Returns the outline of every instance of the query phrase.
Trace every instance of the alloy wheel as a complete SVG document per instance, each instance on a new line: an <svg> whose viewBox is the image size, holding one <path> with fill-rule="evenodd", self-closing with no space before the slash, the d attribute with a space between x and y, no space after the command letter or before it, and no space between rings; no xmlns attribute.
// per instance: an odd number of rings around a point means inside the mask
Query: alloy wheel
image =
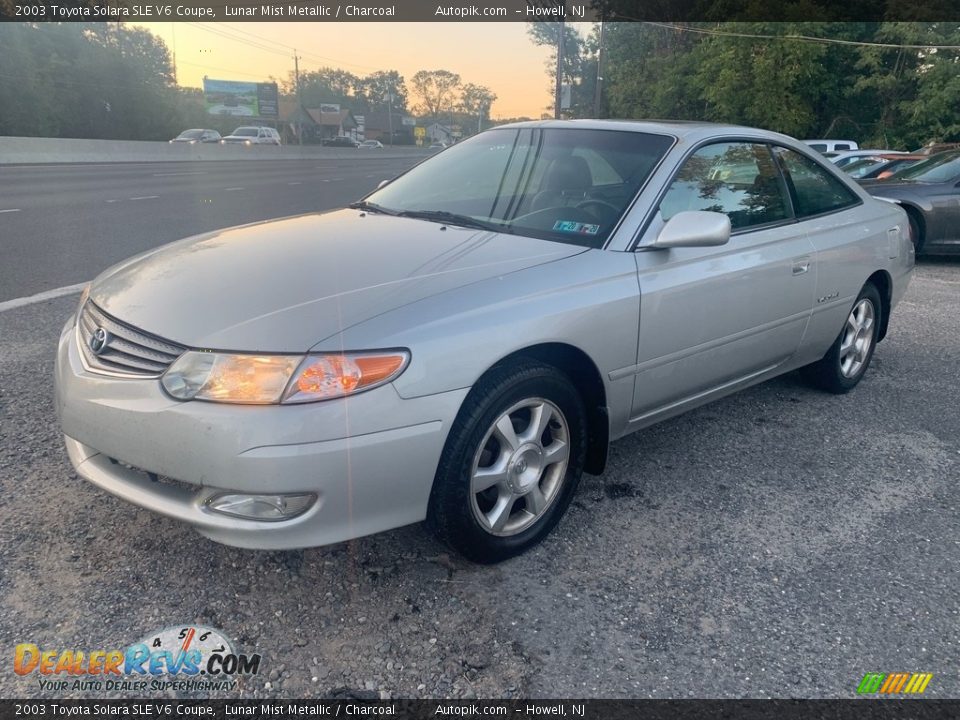
<svg viewBox="0 0 960 720"><path fill-rule="evenodd" d="M861 370L869 358L874 339L875 310L871 301L867 298L862 298L854 307L847 319L839 351L840 369L842 374L848 378L855 377Z"/></svg>
<svg viewBox="0 0 960 720"><path fill-rule="evenodd" d="M486 531L497 536L509 536L521 533L542 517L558 495L568 468L570 433L566 418L556 405L542 398L528 398L515 404L498 416L486 432L472 463L470 486L471 505L475 518Z"/></svg>

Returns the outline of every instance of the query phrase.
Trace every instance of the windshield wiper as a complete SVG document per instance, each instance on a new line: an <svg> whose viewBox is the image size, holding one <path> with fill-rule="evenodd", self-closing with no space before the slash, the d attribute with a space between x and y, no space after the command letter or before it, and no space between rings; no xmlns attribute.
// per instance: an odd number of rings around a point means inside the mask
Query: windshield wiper
<svg viewBox="0 0 960 720"><path fill-rule="evenodd" d="M347 205L350 208L393 216L400 214L396 211L368 201L358 201Z"/></svg>
<svg viewBox="0 0 960 720"><path fill-rule="evenodd" d="M481 229L500 233L503 229L502 224L493 223L477 219L467 215L438 210L406 210L396 213L399 216L434 221L463 227Z"/></svg>

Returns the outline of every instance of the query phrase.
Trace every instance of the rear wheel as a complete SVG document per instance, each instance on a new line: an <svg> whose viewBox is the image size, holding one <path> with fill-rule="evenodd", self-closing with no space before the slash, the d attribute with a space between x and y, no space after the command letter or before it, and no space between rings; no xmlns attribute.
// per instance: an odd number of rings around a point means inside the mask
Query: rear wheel
<svg viewBox="0 0 960 720"><path fill-rule="evenodd" d="M498 562L518 554L541 541L557 523L568 506L582 473L586 443L586 423L583 403L569 379L556 368L525 360L514 365L495 369L475 385L453 425L436 474L428 512L427 524L439 538L473 561L488 563Z"/></svg>
<svg viewBox="0 0 960 720"><path fill-rule="evenodd" d="M864 286L855 302L840 333L828 352L820 361L804 367L802 371L807 379L820 388L838 394L849 392L858 384L867 370L877 343L881 321L881 302L878 290L871 282Z"/></svg>

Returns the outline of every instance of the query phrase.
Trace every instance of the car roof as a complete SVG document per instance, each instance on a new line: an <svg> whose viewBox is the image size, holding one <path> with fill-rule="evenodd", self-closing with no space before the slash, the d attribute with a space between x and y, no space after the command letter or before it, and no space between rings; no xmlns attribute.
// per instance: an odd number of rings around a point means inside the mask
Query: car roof
<svg viewBox="0 0 960 720"><path fill-rule="evenodd" d="M672 120L606 120L585 119L581 120L546 120L512 123L494 128L551 128L628 131L655 134L666 134L682 139L693 141L720 135L746 136L778 140L795 140L785 135L772 131L744 126L700 121Z"/></svg>
<svg viewBox="0 0 960 720"><path fill-rule="evenodd" d="M850 157L854 157L860 155L879 155L888 154L892 155L899 154L905 154L904 151L897 151L888 149L878 148L873 149L867 148L861 148L856 150L848 150L838 152L837 157L841 158Z"/></svg>

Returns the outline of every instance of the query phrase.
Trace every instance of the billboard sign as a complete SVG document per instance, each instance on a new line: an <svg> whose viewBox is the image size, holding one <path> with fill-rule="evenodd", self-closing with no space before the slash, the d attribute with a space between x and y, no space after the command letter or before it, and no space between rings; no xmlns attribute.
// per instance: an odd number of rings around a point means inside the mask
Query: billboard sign
<svg viewBox="0 0 960 720"><path fill-rule="evenodd" d="M208 114L247 117L275 118L278 114L278 93L276 83L260 83L229 81L204 78L204 92Z"/></svg>
<svg viewBox="0 0 960 720"><path fill-rule="evenodd" d="M257 97L259 116L265 118L278 118L278 88L276 83L257 83Z"/></svg>

